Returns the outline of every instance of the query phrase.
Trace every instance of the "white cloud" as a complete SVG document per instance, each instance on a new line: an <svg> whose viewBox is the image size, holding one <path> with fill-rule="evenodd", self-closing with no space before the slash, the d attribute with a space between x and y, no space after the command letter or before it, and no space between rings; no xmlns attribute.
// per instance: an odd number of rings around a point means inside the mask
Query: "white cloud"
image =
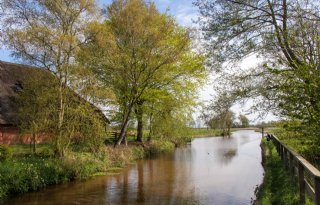
<svg viewBox="0 0 320 205"><path fill-rule="evenodd" d="M176 17L179 23L180 23L185 26L191 26L193 24L193 20L196 20L198 15L197 11L193 8L188 6L179 6L177 11L176 13Z"/></svg>

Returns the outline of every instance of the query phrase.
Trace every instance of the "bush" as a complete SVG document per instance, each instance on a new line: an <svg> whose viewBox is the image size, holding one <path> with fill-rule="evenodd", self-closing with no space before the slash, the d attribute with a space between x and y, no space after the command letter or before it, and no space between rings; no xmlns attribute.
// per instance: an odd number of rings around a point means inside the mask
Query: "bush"
<svg viewBox="0 0 320 205"><path fill-rule="evenodd" d="M12 157L12 151L8 145L0 145L0 162L2 162Z"/></svg>
<svg viewBox="0 0 320 205"><path fill-rule="evenodd" d="M43 159L39 157L31 156L22 159L18 159L2 163L0 167L0 192L2 192L2 197L7 195L19 193L25 193L25 192L37 190L51 184L56 184L62 182L70 176L65 176L66 172L60 165L58 160L48 159Z"/></svg>
<svg viewBox="0 0 320 205"><path fill-rule="evenodd" d="M143 159L145 156L145 152L143 148L141 147L133 147L132 150L133 157L135 160L139 159Z"/></svg>
<svg viewBox="0 0 320 205"><path fill-rule="evenodd" d="M0 164L0 199L11 195L38 190L48 185L58 184L76 179L76 178L83 179L91 176L97 172L106 170L106 166L104 162L95 157L91 154L83 153L85 154L72 155L68 156L63 159L45 158L35 155L27 157L8 160Z"/></svg>
<svg viewBox="0 0 320 205"><path fill-rule="evenodd" d="M72 175L71 179L85 179L93 175L98 172L105 171L107 170L108 163L107 160L103 159L98 159L100 158L90 153L71 153L63 159L62 163L64 167L65 170L69 170L69 171Z"/></svg>
<svg viewBox="0 0 320 205"><path fill-rule="evenodd" d="M152 141L148 147L147 146L146 151L148 156L152 156L160 154L166 152L170 152L174 150L175 148L175 144L169 141L159 140L154 140L156 141Z"/></svg>
<svg viewBox="0 0 320 205"><path fill-rule="evenodd" d="M106 173L110 168L119 167L123 167L135 160L143 158L147 152L154 154L171 151L174 150L174 143L167 141L155 141L146 150L142 147L120 147L116 149L109 147L105 147L100 153L80 152L68 152L64 158L52 158L52 151L49 149L43 150L42 155L24 155L24 157L16 157L9 160L5 160L0 163L0 199L12 195L41 189L48 185L58 184L76 179L84 179L101 172ZM1 146L2 150L6 150L0 153L5 153L3 159L9 159L11 155L10 149L6 146Z"/></svg>

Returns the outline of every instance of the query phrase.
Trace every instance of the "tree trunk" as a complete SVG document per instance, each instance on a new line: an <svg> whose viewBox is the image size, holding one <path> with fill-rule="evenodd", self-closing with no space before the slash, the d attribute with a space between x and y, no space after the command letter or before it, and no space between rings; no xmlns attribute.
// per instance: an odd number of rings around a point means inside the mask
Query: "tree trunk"
<svg viewBox="0 0 320 205"><path fill-rule="evenodd" d="M141 101L137 103L137 109L136 107L135 112L137 119L138 124L137 127L137 136L136 141L138 142L142 142L143 136L143 109L142 104L143 106L143 101Z"/></svg>
<svg viewBox="0 0 320 205"><path fill-rule="evenodd" d="M121 129L119 137L117 141L114 146L115 147L119 145L124 141L126 141L125 136L129 123L129 118L127 115L126 119L125 119Z"/></svg>
<svg viewBox="0 0 320 205"><path fill-rule="evenodd" d="M37 153L36 152L36 135L34 132L32 135L33 140L32 138L33 148L33 154Z"/></svg>
<svg viewBox="0 0 320 205"><path fill-rule="evenodd" d="M125 113L121 129L119 137L114 146L115 147L121 144L121 143L124 139L125 141L126 146L127 144L125 137L126 132L129 124L129 121L133 106L132 103L128 106L127 112Z"/></svg>
<svg viewBox="0 0 320 205"><path fill-rule="evenodd" d="M138 119L137 133L137 137L136 141L138 142L142 142L143 134L143 123L141 115Z"/></svg>
<svg viewBox="0 0 320 205"><path fill-rule="evenodd" d="M35 124L33 121L32 128L32 138L31 142L32 146L32 153L35 154L36 152L36 131Z"/></svg>
<svg viewBox="0 0 320 205"><path fill-rule="evenodd" d="M153 104L152 106L152 110L149 116L149 130L148 139L146 139L150 142L152 137L152 133L153 135L152 131L153 133L152 128L153 114Z"/></svg>
<svg viewBox="0 0 320 205"><path fill-rule="evenodd" d="M60 101L58 117L58 134L55 140L56 140L56 147L55 154L60 157L63 157L64 155L63 139L62 140L63 136L64 138L62 128L64 121L65 109L66 105L64 89L64 85L62 81L62 79L60 79L59 92L59 101Z"/></svg>

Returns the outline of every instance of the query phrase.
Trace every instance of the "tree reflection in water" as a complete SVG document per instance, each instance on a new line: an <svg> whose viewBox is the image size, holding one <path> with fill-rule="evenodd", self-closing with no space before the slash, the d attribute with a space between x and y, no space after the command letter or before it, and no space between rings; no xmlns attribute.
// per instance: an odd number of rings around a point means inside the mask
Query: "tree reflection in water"
<svg viewBox="0 0 320 205"><path fill-rule="evenodd" d="M27 194L2 203L11 205L22 204L26 205L37 204L45 205L52 204L109 205L138 205L151 204L158 205L183 204L187 205L198 204L209 204L230 205L251 204L251 198L254 198L254 192L256 185L261 183L263 175L263 170L261 164L260 134L252 131L240 131L235 133L229 138L207 138L195 139L192 143L192 145L177 149L174 153L160 156L156 158L137 162L136 164L124 169L119 175L99 177L83 182L75 182L46 189L48 190Z"/></svg>

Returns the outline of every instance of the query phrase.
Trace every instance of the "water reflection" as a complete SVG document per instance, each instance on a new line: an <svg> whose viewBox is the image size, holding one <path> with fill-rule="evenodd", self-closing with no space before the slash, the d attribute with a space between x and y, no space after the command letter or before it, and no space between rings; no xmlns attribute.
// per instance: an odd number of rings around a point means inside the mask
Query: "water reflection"
<svg viewBox="0 0 320 205"><path fill-rule="evenodd" d="M195 139L190 146L178 149L175 153L164 155L156 159L144 160L123 170L121 174L113 176L100 177L84 182L80 182L48 188L47 190L36 193L27 194L3 203L12 205L19 204L85 204L92 205L135 204L133 205L151 204L168 205L185 204L187 205L198 204L237 205L244 204L250 204L251 199L254 195L255 186L261 183L263 171L261 165L260 135L252 131L240 131L235 133L229 138L209 138Z"/></svg>

